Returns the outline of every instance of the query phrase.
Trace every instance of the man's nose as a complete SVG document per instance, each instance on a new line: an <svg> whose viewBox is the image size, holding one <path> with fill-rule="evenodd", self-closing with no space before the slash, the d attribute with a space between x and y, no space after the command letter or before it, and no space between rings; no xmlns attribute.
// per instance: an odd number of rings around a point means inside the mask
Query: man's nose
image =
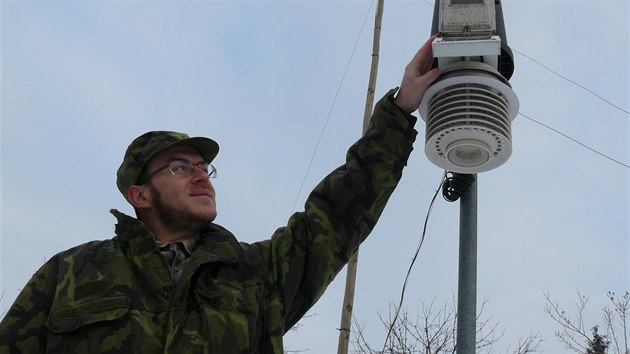
<svg viewBox="0 0 630 354"><path fill-rule="evenodd" d="M196 165L193 165L193 179L194 177L195 181L202 180L209 180L209 176L207 171Z"/></svg>

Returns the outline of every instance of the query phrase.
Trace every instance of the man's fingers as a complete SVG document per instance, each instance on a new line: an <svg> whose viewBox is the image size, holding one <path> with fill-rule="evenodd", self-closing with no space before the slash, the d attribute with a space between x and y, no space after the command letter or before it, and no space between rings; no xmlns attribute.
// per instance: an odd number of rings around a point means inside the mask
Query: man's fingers
<svg viewBox="0 0 630 354"><path fill-rule="evenodd" d="M427 86L428 86L432 83L441 75L442 71L442 69L440 68L433 68L423 75L423 79L424 77L426 79L428 83Z"/></svg>
<svg viewBox="0 0 630 354"><path fill-rule="evenodd" d="M432 41L440 35L436 34L431 37L424 43L411 60L410 65L414 67L418 71L421 76L431 68L433 62L432 47Z"/></svg>

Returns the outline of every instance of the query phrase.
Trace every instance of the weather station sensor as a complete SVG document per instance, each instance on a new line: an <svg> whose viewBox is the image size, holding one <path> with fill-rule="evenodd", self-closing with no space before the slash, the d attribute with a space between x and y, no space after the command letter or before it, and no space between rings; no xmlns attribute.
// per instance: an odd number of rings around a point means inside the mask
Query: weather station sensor
<svg viewBox="0 0 630 354"><path fill-rule="evenodd" d="M425 153L430 161L439 167L453 172L470 174L488 171L497 168L508 160L512 152L511 123L518 113L519 102L508 81L513 72L512 52L507 45L502 15L499 1L498 12L494 0L439 0L439 7L436 6L432 33L441 33L432 43L433 55L443 73L427 90L418 111L426 123Z"/></svg>

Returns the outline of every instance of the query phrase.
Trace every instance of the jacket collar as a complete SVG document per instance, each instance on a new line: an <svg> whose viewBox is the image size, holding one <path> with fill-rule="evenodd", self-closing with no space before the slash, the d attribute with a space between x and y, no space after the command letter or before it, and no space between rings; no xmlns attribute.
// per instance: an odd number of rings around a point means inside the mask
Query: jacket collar
<svg viewBox="0 0 630 354"><path fill-rule="evenodd" d="M140 254L154 251L157 247L155 242L156 240L154 236L144 223L115 209L111 209L110 213L114 215L117 219L117 223L115 226L116 239L129 248L132 254Z"/></svg>
<svg viewBox="0 0 630 354"><path fill-rule="evenodd" d="M209 223L200 234L196 249L193 253L203 261L210 262L218 262L235 263L243 259L243 249L241 244L237 240L233 234L224 228L214 223ZM116 239L128 247L132 254L141 254L157 250L156 240L152 232L148 229L144 223L115 209L109 210L117 219L117 223L115 227Z"/></svg>

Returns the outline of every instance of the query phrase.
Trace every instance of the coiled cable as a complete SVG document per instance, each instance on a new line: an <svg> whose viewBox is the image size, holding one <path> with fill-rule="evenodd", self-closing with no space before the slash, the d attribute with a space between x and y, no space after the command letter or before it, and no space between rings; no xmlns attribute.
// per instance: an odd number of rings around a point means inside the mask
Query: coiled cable
<svg viewBox="0 0 630 354"><path fill-rule="evenodd" d="M470 188L475 181L475 175L469 174L462 174L449 171L445 173L445 177L444 182L442 185L442 194L445 200L450 202L454 202L458 200L463 195L467 194Z"/></svg>

